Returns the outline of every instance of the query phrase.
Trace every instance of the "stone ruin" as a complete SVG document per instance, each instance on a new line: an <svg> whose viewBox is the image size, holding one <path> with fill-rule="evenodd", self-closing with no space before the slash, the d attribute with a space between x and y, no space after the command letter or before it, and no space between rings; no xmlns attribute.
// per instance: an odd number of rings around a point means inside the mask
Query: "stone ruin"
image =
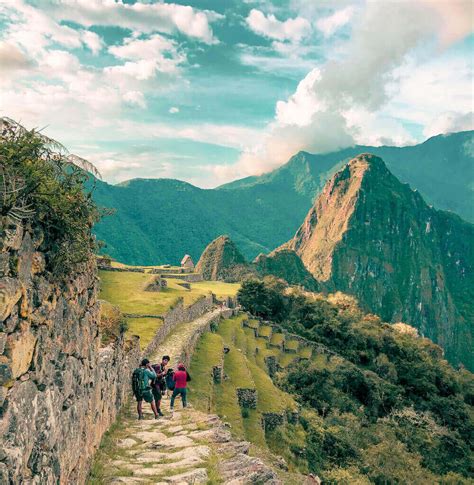
<svg viewBox="0 0 474 485"><path fill-rule="evenodd" d="M279 371L280 367L277 360L276 356L272 355L265 357L265 359L264 360L268 370L268 374L272 377Z"/></svg>
<svg viewBox="0 0 474 485"><path fill-rule="evenodd" d="M275 428L284 424L285 420L285 415L282 413L277 413L270 412L262 414L262 426L265 432L274 430Z"/></svg>
<svg viewBox="0 0 474 485"><path fill-rule="evenodd" d="M167 281L160 276L158 275L145 289L145 291L158 292L167 287Z"/></svg>
<svg viewBox="0 0 474 485"><path fill-rule="evenodd" d="M237 391L237 395L239 406L242 408L256 409L258 399L257 390L253 388L237 388L236 393Z"/></svg>

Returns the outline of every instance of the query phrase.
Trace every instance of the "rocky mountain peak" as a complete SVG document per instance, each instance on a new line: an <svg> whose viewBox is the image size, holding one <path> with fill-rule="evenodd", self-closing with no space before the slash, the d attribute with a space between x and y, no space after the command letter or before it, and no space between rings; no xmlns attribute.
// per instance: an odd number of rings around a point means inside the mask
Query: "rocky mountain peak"
<svg viewBox="0 0 474 485"><path fill-rule="evenodd" d="M228 272L238 266L242 266L246 264L245 258L242 255L235 244L228 235L222 235L211 242L205 249L202 254L196 267L197 272L202 273L205 280L215 280L224 279L228 276Z"/></svg>
<svg viewBox="0 0 474 485"><path fill-rule="evenodd" d="M468 323L472 316L472 306L462 304L468 287L474 282L472 241L474 237L474 227L453 215L435 210L426 204L420 194L398 180L387 168L381 158L370 154L361 154L350 161L328 181L292 240L284 246L295 251L315 278L329 289L336 289L354 295L373 312L378 314L386 321L404 321L418 328L422 334L431 338L446 349L448 357L460 358L467 366L472 367L472 353L468 349L472 342L472 332ZM454 254L454 247L457 255L455 262L445 254ZM447 223L452 230L446 232Z"/></svg>

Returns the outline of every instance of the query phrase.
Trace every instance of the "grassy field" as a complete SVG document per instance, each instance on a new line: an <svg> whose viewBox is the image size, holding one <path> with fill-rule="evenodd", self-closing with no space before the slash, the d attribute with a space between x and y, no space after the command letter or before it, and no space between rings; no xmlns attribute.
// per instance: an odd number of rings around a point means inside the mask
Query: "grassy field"
<svg viewBox="0 0 474 485"><path fill-rule="evenodd" d="M190 384L194 405L209 412L215 412L221 416L223 420L231 424L233 433L262 448L266 448L267 444L265 434L261 425L262 413L273 412L283 412L287 409L294 409L296 405L293 399L275 386L266 371L265 356L270 355L278 356L281 352L276 348L267 348L268 339L255 337L252 328L242 328L241 324L245 316L241 315L221 322L216 334L206 334L201 339L191 362L191 371L193 375L193 380ZM248 411L244 418L238 404L237 395L237 388L257 388L258 398L257 409ZM212 367L222 361L222 353L224 345L231 350L224 356L224 372L227 377L221 384L214 384L212 380ZM293 353L292 358L297 357Z"/></svg>
<svg viewBox="0 0 474 485"><path fill-rule="evenodd" d="M130 318L126 320L128 325L127 335L136 335L140 336L140 347L143 351L153 339L158 329L163 323L161 319L155 318Z"/></svg>
<svg viewBox="0 0 474 485"><path fill-rule="evenodd" d="M158 292L146 291L145 289L157 276L149 273L99 271L100 283L100 298L118 307L122 313L141 315L163 315L182 298L184 305L188 306L203 296L213 293L219 298L236 295L240 285L220 282L206 281L191 283L191 289L187 289L180 285L183 280L167 278L167 287ZM162 322L162 319L142 317L144 318L128 318L128 335L138 335L140 339L140 345L143 350L152 339ZM115 267L127 267L120 263L112 262Z"/></svg>

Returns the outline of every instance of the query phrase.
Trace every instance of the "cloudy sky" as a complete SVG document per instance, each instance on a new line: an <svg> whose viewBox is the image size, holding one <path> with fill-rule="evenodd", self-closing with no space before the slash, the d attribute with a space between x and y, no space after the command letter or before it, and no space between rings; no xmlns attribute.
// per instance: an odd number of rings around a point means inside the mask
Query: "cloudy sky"
<svg viewBox="0 0 474 485"><path fill-rule="evenodd" d="M435 134L473 128L473 3L469 0L331 0L187 0L171 2L144 0L0 0L0 116L12 117L28 127L37 127L67 146L73 152L96 163L106 180L114 183L136 177L175 177L205 187L212 187L234 178L265 172L287 161L298 150L323 153L354 144L413 144Z"/></svg>

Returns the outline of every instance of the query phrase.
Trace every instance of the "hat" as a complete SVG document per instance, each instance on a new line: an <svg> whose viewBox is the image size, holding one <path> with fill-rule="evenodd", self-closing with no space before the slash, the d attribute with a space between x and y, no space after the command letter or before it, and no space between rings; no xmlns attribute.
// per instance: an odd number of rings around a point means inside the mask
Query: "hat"
<svg viewBox="0 0 474 485"><path fill-rule="evenodd" d="M181 370L185 370L185 367L184 363L180 362L179 364L178 362L178 369Z"/></svg>

